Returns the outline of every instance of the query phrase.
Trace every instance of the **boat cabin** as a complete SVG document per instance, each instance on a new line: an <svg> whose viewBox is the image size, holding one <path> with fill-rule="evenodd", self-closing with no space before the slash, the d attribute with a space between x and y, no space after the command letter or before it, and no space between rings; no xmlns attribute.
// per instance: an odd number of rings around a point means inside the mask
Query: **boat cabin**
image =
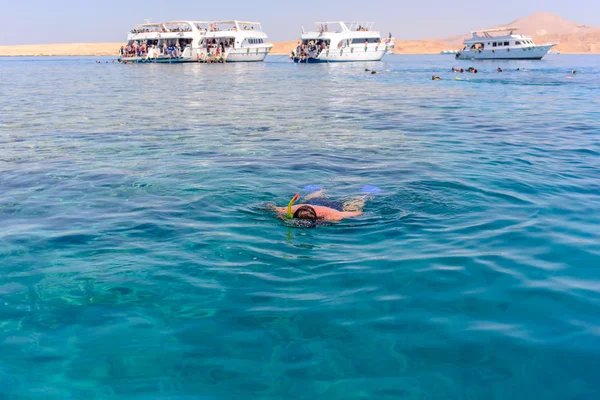
<svg viewBox="0 0 600 400"><path fill-rule="evenodd" d="M494 29L472 32L472 36L473 37L464 41L465 46L462 51L467 50L481 51L485 49L493 49L500 48L504 49L513 48L534 47L536 46L531 37L523 35L518 35L513 33L519 28L500 28ZM508 32L508 34L495 36L490 34L496 32Z"/></svg>

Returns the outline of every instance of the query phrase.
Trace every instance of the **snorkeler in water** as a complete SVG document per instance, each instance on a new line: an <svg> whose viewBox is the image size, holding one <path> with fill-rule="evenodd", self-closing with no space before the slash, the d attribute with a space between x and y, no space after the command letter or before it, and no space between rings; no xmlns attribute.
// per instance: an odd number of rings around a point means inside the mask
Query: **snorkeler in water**
<svg viewBox="0 0 600 400"><path fill-rule="evenodd" d="M293 205L300 197L300 193L296 194L287 207L273 207L280 218L287 219L296 219L314 221L324 220L325 221L340 221L344 219L357 217L363 214L363 207L369 194L364 194L346 202L336 201L329 199L324 190L320 189L308 195L303 199L304 204Z"/></svg>

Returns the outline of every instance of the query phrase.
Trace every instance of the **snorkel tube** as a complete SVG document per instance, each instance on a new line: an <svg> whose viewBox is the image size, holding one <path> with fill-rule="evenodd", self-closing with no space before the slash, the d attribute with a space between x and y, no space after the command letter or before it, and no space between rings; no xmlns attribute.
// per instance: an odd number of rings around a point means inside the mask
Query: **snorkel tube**
<svg viewBox="0 0 600 400"><path fill-rule="evenodd" d="M295 202L299 199L300 195L300 193L297 193L291 200L288 205L287 208L287 217L288 219L292 219L293 217L292 207Z"/></svg>

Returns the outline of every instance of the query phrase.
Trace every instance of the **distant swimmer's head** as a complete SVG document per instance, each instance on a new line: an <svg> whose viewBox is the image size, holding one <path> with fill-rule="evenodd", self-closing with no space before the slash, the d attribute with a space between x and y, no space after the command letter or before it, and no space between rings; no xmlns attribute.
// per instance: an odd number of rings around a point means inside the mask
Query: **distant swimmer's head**
<svg viewBox="0 0 600 400"><path fill-rule="evenodd" d="M293 216L295 219L312 220L317 220L317 215L315 210L313 207L306 205L302 205L304 206L300 206L294 213Z"/></svg>

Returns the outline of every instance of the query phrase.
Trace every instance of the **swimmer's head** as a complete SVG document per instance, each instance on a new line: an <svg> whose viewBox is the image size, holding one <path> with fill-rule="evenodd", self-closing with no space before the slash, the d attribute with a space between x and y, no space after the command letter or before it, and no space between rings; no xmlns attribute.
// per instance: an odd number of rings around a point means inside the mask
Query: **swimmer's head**
<svg viewBox="0 0 600 400"><path fill-rule="evenodd" d="M313 207L306 205L300 207L294 212L293 217L296 219L313 220L317 220L317 215L315 210Z"/></svg>

